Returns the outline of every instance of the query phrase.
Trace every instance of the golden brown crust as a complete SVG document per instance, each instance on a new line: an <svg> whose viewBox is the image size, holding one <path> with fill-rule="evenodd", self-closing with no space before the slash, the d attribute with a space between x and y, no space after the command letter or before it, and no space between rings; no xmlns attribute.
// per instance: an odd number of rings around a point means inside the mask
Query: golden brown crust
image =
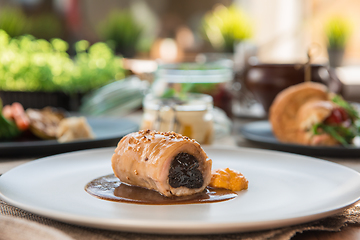
<svg viewBox="0 0 360 240"><path fill-rule="evenodd" d="M322 84L310 82L306 82L295 85L288 88L279 93L275 99L270 109L269 118L272 128L274 134L281 142L296 143L304 142L304 132L300 130L297 124L297 115L301 107L306 103L317 101L324 101L328 100L328 91L327 87Z"/></svg>

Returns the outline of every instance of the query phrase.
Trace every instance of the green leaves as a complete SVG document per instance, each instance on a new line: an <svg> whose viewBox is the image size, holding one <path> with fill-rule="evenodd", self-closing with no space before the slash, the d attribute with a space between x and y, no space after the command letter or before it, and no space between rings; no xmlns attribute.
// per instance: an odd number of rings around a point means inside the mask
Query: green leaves
<svg viewBox="0 0 360 240"><path fill-rule="evenodd" d="M130 11L117 11L112 12L103 22L99 24L99 29L98 31L100 36L106 41L111 41L115 45L115 49L125 56L128 57L132 57L127 55L131 54L131 51L135 52L135 47L137 46L140 36L143 30L141 26L136 22Z"/></svg>
<svg viewBox="0 0 360 240"><path fill-rule="evenodd" d="M340 125L329 125L322 123L317 123L319 124L315 124L312 128L312 133L315 135L319 135L323 133L327 133L337 140L340 143L344 146L347 146L351 144L354 137L358 135L359 133L357 128L353 126L348 128L344 127Z"/></svg>
<svg viewBox="0 0 360 240"><path fill-rule="evenodd" d="M73 60L66 52L69 48L68 43L60 39L53 39L49 42L42 39L36 39L29 35L11 39L5 31L0 30L0 89L10 91L61 91L69 93L84 92L94 89L116 80L124 78L124 70L122 66L122 58L115 56L112 50L104 43L96 43L90 47L88 42L83 40L76 43L76 47L77 53Z"/></svg>
<svg viewBox="0 0 360 240"><path fill-rule="evenodd" d="M20 36L20 35L24 34L25 31L27 26L26 25L27 23L25 14L20 10L18 9L6 7L2 8L1 7L0 18L0 29L6 30L5 31L12 37Z"/></svg>
<svg viewBox="0 0 360 240"><path fill-rule="evenodd" d="M30 34L35 36L38 38L49 39L62 36L63 34L63 27L61 23L61 19L55 15L50 13L46 13L36 14L32 16L27 16L20 8L12 7L3 7L3 5L0 9L0 28L8 33L12 37L18 37L25 34Z"/></svg>
<svg viewBox="0 0 360 240"><path fill-rule="evenodd" d="M334 17L327 22L325 28L326 35L328 40L328 47L332 49L339 49L344 48L350 34L351 30L351 28L349 22L342 18L338 17Z"/></svg>
<svg viewBox="0 0 360 240"><path fill-rule="evenodd" d="M318 123L312 126L311 131L313 135L319 135L323 133L327 133L337 140L340 143L344 146L348 146L348 145L352 144L352 141L355 137L360 135L360 120L358 111L350 104L346 101L339 95L335 95L332 99L334 103L345 110L349 116L352 124L350 127L345 127L341 125L329 125L322 123Z"/></svg>
<svg viewBox="0 0 360 240"><path fill-rule="evenodd" d="M166 89L164 93L163 93L161 97L164 98L173 98L181 100L186 100L187 98L187 93L189 93L191 89L194 84L192 83L181 83L181 87L180 91L176 91L175 88L170 88Z"/></svg>
<svg viewBox="0 0 360 240"><path fill-rule="evenodd" d="M234 45L235 41L239 41L250 38L252 34L252 25L250 20L243 11L234 5L228 7L222 6L218 6L213 12L206 15L203 20L203 30L207 38L214 48L225 50L232 52Z"/></svg>
<svg viewBox="0 0 360 240"><path fill-rule="evenodd" d="M340 96L339 95L335 95L332 99L333 102L344 109L349 115L352 119L359 119L359 114L357 110L350 104L346 101Z"/></svg>
<svg viewBox="0 0 360 240"><path fill-rule="evenodd" d="M71 83L77 90L81 92L85 92L89 90L98 88L116 80L122 79L125 77L125 73L122 67L122 58L115 56L113 52L105 43L99 42L94 44L87 49L88 43L85 41L80 41L76 46L77 54L74 59L75 61L75 66Z"/></svg>

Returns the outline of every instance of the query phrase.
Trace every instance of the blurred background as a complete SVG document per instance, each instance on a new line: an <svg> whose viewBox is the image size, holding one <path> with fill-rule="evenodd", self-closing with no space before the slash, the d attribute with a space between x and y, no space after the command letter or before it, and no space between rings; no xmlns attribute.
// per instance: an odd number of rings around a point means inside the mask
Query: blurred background
<svg viewBox="0 0 360 240"><path fill-rule="evenodd" d="M6 104L18 101L26 107L40 108L50 105L81 112L88 115L123 115L141 108L144 95L151 90L161 95L169 93L165 90L174 85L175 78L187 83L197 78L197 86L186 87L186 91L208 93L214 97L214 104L225 112L228 117L265 117L273 98L282 88L305 80L307 68L312 80L325 83L332 91L342 94L347 100L360 101L360 32L358 26L360 22L360 2L356 0L232 0L116 0L0 0L0 96Z"/></svg>

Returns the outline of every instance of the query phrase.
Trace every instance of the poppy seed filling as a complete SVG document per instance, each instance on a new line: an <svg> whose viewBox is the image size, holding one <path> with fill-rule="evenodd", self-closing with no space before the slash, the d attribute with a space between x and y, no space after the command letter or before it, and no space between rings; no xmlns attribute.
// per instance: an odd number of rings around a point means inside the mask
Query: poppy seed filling
<svg viewBox="0 0 360 240"><path fill-rule="evenodd" d="M201 171L197 168L199 168L199 162L194 156L187 153L182 152L175 156L171 164L168 177L170 186L174 188L182 187L183 186L192 189L199 188L203 186L204 180Z"/></svg>

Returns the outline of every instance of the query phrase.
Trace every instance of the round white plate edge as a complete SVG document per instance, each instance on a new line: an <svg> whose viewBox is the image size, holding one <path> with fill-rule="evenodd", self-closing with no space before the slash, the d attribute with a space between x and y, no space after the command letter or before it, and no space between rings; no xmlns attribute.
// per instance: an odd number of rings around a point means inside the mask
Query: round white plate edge
<svg viewBox="0 0 360 240"><path fill-rule="evenodd" d="M21 203L7 197L0 192L0 198L12 205L36 214L66 223L70 223L84 226L110 230L118 230L132 232L152 233L163 234L216 234L225 233L244 232L289 226L317 220L340 212L346 208L356 203L360 198L359 196L327 211L323 211L315 214L277 220L258 222L251 222L239 224L237 223L213 223L194 223L190 221L186 223L182 222L180 228L177 222L171 223L166 221L153 223L148 221L130 220L117 220L111 219L100 222L98 218L85 217L51 210L34 207ZM356 173L360 176L360 173L350 168L324 160L311 157L271 150L255 149L241 147L211 146L204 146L204 150L210 149L213 150L226 150L254 152L260 152L270 154L279 154L297 158L297 157L310 159L340 166ZM48 158L52 159L68 155L80 155L84 152L90 153L91 151L98 152L102 151L106 152L114 150L114 147L97 149L84 150L59 154L38 159L21 165L15 168L25 167L36 162L43 161L47 161ZM12 170L2 174L5 175Z"/></svg>

